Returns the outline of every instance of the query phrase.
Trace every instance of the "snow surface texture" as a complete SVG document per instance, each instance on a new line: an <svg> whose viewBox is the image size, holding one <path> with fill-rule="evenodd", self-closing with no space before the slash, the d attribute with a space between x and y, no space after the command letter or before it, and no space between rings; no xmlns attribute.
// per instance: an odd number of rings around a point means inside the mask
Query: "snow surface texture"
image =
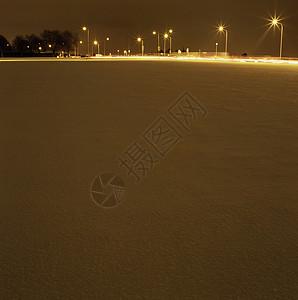
<svg viewBox="0 0 298 300"><path fill-rule="evenodd" d="M298 66L229 63L154 62L0 62L1 172L1 299L257 299L297 299L297 252L298 138ZM208 116L194 123L191 132L137 185L118 164L117 157L186 90L190 91L208 110ZM115 171L124 179L128 188L125 200L116 208L107 210L96 206L89 196L89 187L93 179L101 173Z"/></svg>

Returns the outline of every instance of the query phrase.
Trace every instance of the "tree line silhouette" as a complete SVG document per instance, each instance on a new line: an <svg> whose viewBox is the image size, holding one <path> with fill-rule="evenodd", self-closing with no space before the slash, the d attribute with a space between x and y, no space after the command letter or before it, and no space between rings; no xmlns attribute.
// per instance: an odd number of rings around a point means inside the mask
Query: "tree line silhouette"
<svg viewBox="0 0 298 300"><path fill-rule="evenodd" d="M39 56L47 54L55 56L59 53L63 52L68 55L72 52L76 52L77 46L79 42L79 38L77 34L69 31L68 30L61 32L58 30L45 30L39 35L34 34L28 35L17 35L13 40L11 44L4 36L0 35L0 53L1 57L8 56Z"/></svg>

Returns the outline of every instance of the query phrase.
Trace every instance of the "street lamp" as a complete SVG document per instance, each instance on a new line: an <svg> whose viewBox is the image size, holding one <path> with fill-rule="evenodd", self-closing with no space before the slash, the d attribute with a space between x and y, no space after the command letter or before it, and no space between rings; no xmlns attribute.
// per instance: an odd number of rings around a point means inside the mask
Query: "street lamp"
<svg viewBox="0 0 298 300"><path fill-rule="evenodd" d="M157 54L160 55L160 34L158 32L154 31L153 30L153 35L157 35L157 39L158 43L156 44L158 44L157 49Z"/></svg>
<svg viewBox="0 0 298 300"><path fill-rule="evenodd" d="M55 51L53 49L55 48L52 49L52 45L50 43L48 46L52 51L53 53L53 58L54 56Z"/></svg>
<svg viewBox="0 0 298 300"><path fill-rule="evenodd" d="M142 38L140 37L138 37L137 40L139 42L141 42L142 52L142 56L144 56L144 42Z"/></svg>
<svg viewBox="0 0 298 300"><path fill-rule="evenodd" d="M173 32L173 31L171 28L169 31L170 46L169 52L171 55L172 51L172 36L171 36Z"/></svg>
<svg viewBox="0 0 298 300"><path fill-rule="evenodd" d="M110 40L110 38L108 36L104 41L104 57L105 55L106 50L105 43L105 42Z"/></svg>
<svg viewBox="0 0 298 300"><path fill-rule="evenodd" d="M75 46L75 53L76 51L75 56L79 55L79 46ZM80 39L79 44L82 45L83 43L82 39L81 41Z"/></svg>
<svg viewBox="0 0 298 300"><path fill-rule="evenodd" d="M218 54L218 43L216 43L216 58Z"/></svg>
<svg viewBox="0 0 298 300"><path fill-rule="evenodd" d="M272 27L280 26L281 37L280 40L280 59L282 58L283 42L284 29L284 25L281 23L279 18L275 18L271 20L271 27L274 26Z"/></svg>
<svg viewBox="0 0 298 300"><path fill-rule="evenodd" d="M90 40L90 32L89 28L88 28L84 26L82 29L83 31L87 31L87 36L88 50L88 58L90 56L89 49L90 43L89 38Z"/></svg>
<svg viewBox="0 0 298 300"><path fill-rule="evenodd" d="M218 31L220 32L224 32L226 36L225 50L225 54L227 58L228 48L228 32L223 26L219 26Z"/></svg>
<svg viewBox="0 0 298 300"><path fill-rule="evenodd" d="M165 34L164 35L164 57L166 53L166 42L169 36L167 33Z"/></svg>
<svg viewBox="0 0 298 300"><path fill-rule="evenodd" d="M129 37L128 40L128 55L132 54L131 53L131 38L133 37Z"/></svg>
<svg viewBox="0 0 298 300"><path fill-rule="evenodd" d="M99 45L98 41L94 41L93 45L94 43L94 46L97 46L98 51L97 51L99 55ZM92 52L93 52L93 51L92 50Z"/></svg>

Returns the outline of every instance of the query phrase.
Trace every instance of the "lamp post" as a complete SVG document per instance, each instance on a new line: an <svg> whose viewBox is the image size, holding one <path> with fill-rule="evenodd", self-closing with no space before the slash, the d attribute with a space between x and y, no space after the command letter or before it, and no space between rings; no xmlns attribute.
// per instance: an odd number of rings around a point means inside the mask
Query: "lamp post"
<svg viewBox="0 0 298 300"><path fill-rule="evenodd" d="M166 42L169 36L167 33L165 34L164 35L164 57L166 54Z"/></svg>
<svg viewBox="0 0 298 300"><path fill-rule="evenodd" d="M131 53L131 36L128 40L128 55L132 54Z"/></svg>
<svg viewBox="0 0 298 300"><path fill-rule="evenodd" d="M271 26L277 27L280 26L281 37L280 38L280 59L282 59L283 43L284 29L284 25L279 21L281 20L277 18L273 18L271 22Z"/></svg>
<svg viewBox="0 0 298 300"><path fill-rule="evenodd" d="M228 48L228 31L222 26L221 25L218 29L219 32L224 32L226 36L225 49L225 55L227 58Z"/></svg>
<svg viewBox="0 0 298 300"><path fill-rule="evenodd" d="M77 45L76 50L76 55L79 55L79 48ZM81 41L80 39L79 44L82 45L83 43L82 39Z"/></svg>
<svg viewBox="0 0 298 300"><path fill-rule="evenodd" d="M171 55L172 51L172 35L173 31L171 28L169 31L169 35L168 33L170 42L169 54Z"/></svg>
<svg viewBox="0 0 298 300"><path fill-rule="evenodd" d="M82 29L83 31L87 31L87 36L88 50L88 58L90 55L90 51L89 53L90 47L90 39L89 41L90 37L90 32L89 28L88 28L84 26Z"/></svg>
<svg viewBox="0 0 298 300"><path fill-rule="evenodd" d="M94 46L97 46L97 52L99 55L99 42L98 41L94 41L94 44L93 42ZM92 50L92 52L93 52L93 51Z"/></svg>
<svg viewBox="0 0 298 300"><path fill-rule="evenodd" d="M144 42L142 38L140 37L136 40L139 42L141 42L142 52L142 56L144 56Z"/></svg>
<svg viewBox="0 0 298 300"><path fill-rule="evenodd" d="M157 55L160 55L160 34L155 31L153 31L153 35L157 35L157 42L158 40L157 45Z"/></svg>
<svg viewBox="0 0 298 300"><path fill-rule="evenodd" d="M104 57L105 55L106 50L105 43L105 42L110 40L110 38L108 36L104 41Z"/></svg>
<svg viewBox="0 0 298 300"><path fill-rule="evenodd" d="M216 58L218 54L218 43L216 43Z"/></svg>
<svg viewBox="0 0 298 300"><path fill-rule="evenodd" d="M53 57L54 56L54 52L52 48L52 45L50 43L48 46L53 53Z"/></svg>

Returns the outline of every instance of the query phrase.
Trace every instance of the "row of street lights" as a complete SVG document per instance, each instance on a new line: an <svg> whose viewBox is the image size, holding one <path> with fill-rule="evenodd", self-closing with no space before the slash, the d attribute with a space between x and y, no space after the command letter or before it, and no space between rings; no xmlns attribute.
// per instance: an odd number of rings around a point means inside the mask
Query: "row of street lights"
<svg viewBox="0 0 298 300"><path fill-rule="evenodd" d="M166 51L166 44L168 37L170 40L170 47L169 51L170 55L172 52L172 37L173 31L171 28L168 32L163 34L164 42L164 55ZM160 44L160 33L156 32L157 31L153 31L153 35L157 35L157 52L159 56L160 54L161 49Z"/></svg>
<svg viewBox="0 0 298 300"><path fill-rule="evenodd" d="M171 28L168 32L163 35L164 39L164 55L166 51L166 42L168 38L170 41L170 47L169 52L171 55L172 51L172 37L173 31ZM90 56L90 32L89 28L85 27L82 27L82 30L87 32L87 36L88 52L88 56ZM157 52L159 56L161 50L160 43L160 33L153 31L153 35L157 35L158 41L158 43ZM141 43L141 49L142 57L144 54L144 42L143 38L139 37L138 36L137 41ZM98 47L98 55L99 53L99 43L96 39L93 43L94 45ZM104 57L105 55L105 42L111 40L107 37L104 41ZM82 41L79 42L82 43Z"/></svg>
<svg viewBox="0 0 298 300"><path fill-rule="evenodd" d="M85 26L81 28L83 29L82 30L87 32L87 36L88 52L88 56L90 56L90 29ZM106 47L105 42L110 40L109 36L108 38L107 36L104 40L104 55L105 57ZM99 55L100 50L99 52L99 41L95 40L93 43L94 46L97 46L98 51L97 51ZM82 41L79 42L82 44Z"/></svg>
<svg viewBox="0 0 298 300"><path fill-rule="evenodd" d="M97 54L100 54L100 49L99 51L100 47L100 42L96 40L93 42L94 47L95 46L97 46ZM104 57L105 55L106 50L106 46L105 42L110 40L110 38L108 37L104 40L103 44L104 46ZM93 54L93 51L92 52ZM89 54L88 55L89 57Z"/></svg>
<svg viewBox="0 0 298 300"><path fill-rule="evenodd" d="M280 51L279 55L280 59L282 58L283 44L284 26L281 22L281 19L275 17L270 20L270 27L280 27L281 36L280 39ZM226 40L225 43L225 53L227 57L228 49L228 30L223 26L219 26L218 29L219 32L221 32L225 33ZM217 55L217 51L218 43L216 43L216 57Z"/></svg>
<svg viewBox="0 0 298 300"><path fill-rule="evenodd" d="M166 43L168 39L170 40L170 44L169 53L170 55L172 52L172 37L173 31L171 28L168 32L163 34L164 43L164 47L163 51L165 56L166 50ZM157 53L159 56L161 52L160 41L160 33L156 31L153 31L153 35L156 35L157 37ZM144 42L143 38L139 37L137 39L138 42L141 42L142 52L142 57L144 54Z"/></svg>
<svg viewBox="0 0 298 300"><path fill-rule="evenodd" d="M281 23L281 19L276 17L275 17L270 20L270 27L280 27L281 36L280 39L280 59L282 58L283 44L284 29L284 25ZM166 50L166 46L168 38L170 42L169 53L171 56L172 52L172 37L173 31L171 28L169 31L163 34L164 46L163 52L165 56ZM218 27L218 31L225 34L225 54L227 57L228 49L228 31L225 26L221 25ZM161 52L160 41L160 33L156 31L153 31L153 35L157 35L157 52L159 56ZM84 26L82 29L87 32L88 54L89 57L90 55L90 51L89 47L90 43L90 29ZM142 57L144 54L144 40L142 37L138 37L136 41L141 43L141 49ZM93 41L94 45L98 47L98 55L99 53L99 42L97 41ZM104 41L104 57L105 55L105 42L111 40L107 37ZM218 49L218 43L216 43L216 55L217 57ZM82 43L82 41L79 42Z"/></svg>

